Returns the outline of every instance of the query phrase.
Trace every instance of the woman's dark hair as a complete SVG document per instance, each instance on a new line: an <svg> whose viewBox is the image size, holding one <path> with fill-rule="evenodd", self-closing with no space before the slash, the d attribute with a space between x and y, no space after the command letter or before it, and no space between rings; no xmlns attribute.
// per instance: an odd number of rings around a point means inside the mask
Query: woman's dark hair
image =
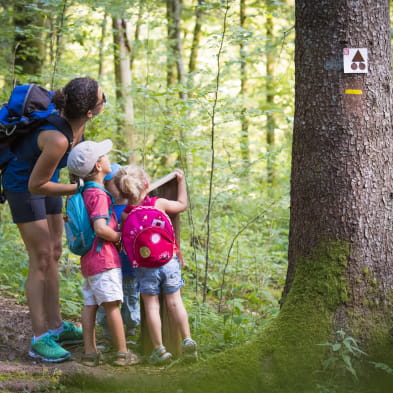
<svg viewBox="0 0 393 393"><path fill-rule="evenodd" d="M64 88L55 91L52 100L58 110L62 110L65 116L69 119L77 119L84 116L90 110L94 109L97 103L98 86L98 82L88 77L83 77L79 78L72 79Z"/></svg>

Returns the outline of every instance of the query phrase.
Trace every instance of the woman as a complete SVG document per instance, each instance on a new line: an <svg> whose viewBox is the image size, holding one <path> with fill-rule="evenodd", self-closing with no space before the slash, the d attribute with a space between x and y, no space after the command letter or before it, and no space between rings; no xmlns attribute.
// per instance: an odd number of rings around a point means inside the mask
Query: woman
<svg viewBox="0 0 393 393"><path fill-rule="evenodd" d="M52 100L59 111L59 115L67 121L72 130L73 138L72 146L64 134L48 123L22 139L13 149L14 158L8 165L3 174L3 185L14 221L17 225L29 256L29 269L26 285L26 295L32 323L33 335L29 352L29 356L48 362L61 362L71 357L70 353L61 346L61 344L83 340L82 330L61 319L59 304L59 291L58 262L61 256L63 224L61 196L74 194L77 188L76 184L62 184L58 182L60 169L66 166L68 152L81 140L87 121L102 111L106 101L104 93L95 80L86 77L73 79L62 89L55 92Z"/></svg>

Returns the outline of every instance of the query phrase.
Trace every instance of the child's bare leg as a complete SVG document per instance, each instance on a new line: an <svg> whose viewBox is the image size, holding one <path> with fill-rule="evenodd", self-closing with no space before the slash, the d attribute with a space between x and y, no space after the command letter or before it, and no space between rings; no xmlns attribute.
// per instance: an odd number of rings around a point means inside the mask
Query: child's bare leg
<svg viewBox="0 0 393 393"><path fill-rule="evenodd" d="M182 301L180 290L173 293L165 295L165 299L170 315L174 318L175 322L179 328L183 339L182 348L183 354L183 358L188 361L198 361L197 346L196 342L192 340L190 330L187 312Z"/></svg>
<svg viewBox="0 0 393 393"><path fill-rule="evenodd" d="M161 326L160 309L159 299L158 295L151 295L142 293L141 296L143 301L145 313L146 321L148 329L154 350L163 345L162 340Z"/></svg>
<svg viewBox="0 0 393 393"><path fill-rule="evenodd" d="M107 322L112 338L114 344L116 348L117 352L127 352L126 341L124 329L123 325L123 321L122 319L118 300L113 302L108 302L102 303L106 313Z"/></svg>
<svg viewBox="0 0 393 393"><path fill-rule="evenodd" d="M183 339L191 336L187 312L182 301L180 289L176 291L176 292L164 295L165 300L168 310L170 314L174 318L175 322L179 328Z"/></svg>
<svg viewBox="0 0 393 393"><path fill-rule="evenodd" d="M95 326L96 312L99 306L96 305L84 305L82 313L82 322L83 332L84 346L85 354L90 354L97 353L96 342Z"/></svg>

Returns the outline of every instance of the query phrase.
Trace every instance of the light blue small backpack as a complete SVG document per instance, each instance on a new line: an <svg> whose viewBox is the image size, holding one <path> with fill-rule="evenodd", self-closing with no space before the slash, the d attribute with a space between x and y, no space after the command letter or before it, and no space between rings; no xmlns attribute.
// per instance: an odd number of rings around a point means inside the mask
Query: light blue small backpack
<svg viewBox="0 0 393 393"><path fill-rule="evenodd" d="M80 187L77 193L68 198L66 205L65 228L65 232L69 250L76 255L82 256L88 252L92 246L96 235L92 226L88 212L83 199L83 191L89 188L98 188L106 192L111 198L111 204L107 221L108 225L112 213L113 197L104 187L97 183L92 181L87 181L84 186ZM101 249L103 240L101 238L97 246L96 250L98 253Z"/></svg>

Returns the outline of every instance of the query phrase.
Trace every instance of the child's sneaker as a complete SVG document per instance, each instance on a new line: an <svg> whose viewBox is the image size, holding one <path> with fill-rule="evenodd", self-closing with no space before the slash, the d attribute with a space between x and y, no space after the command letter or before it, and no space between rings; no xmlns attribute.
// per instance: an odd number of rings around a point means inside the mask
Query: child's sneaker
<svg viewBox="0 0 393 393"><path fill-rule="evenodd" d="M63 348L55 341L55 337L49 334L47 334L40 339L36 341L32 338L30 349L28 353L30 357L43 360L44 362L48 362L55 363L65 361L71 357L71 353Z"/></svg>
<svg viewBox="0 0 393 393"><path fill-rule="evenodd" d="M66 321L63 321L63 331L56 336L54 337L57 337L56 341L61 345L66 345L79 344L83 343L83 331L81 328L77 327L71 323Z"/></svg>
<svg viewBox="0 0 393 393"><path fill-rule="evenodd" d="M190 338L185 338L183 341L182 348L183 356L184 360L191 361L196 361L198 360L197 347L197 343L193 340Z"/></svg>
<svg viewBox="0 0 393 393"><path fill-rule="evenodd" d="M163 346L161 346L159 347L153 351L148 360L149 363L153 365L164 364L172 360L172 354L166 351L166 348Z"/></svg>

